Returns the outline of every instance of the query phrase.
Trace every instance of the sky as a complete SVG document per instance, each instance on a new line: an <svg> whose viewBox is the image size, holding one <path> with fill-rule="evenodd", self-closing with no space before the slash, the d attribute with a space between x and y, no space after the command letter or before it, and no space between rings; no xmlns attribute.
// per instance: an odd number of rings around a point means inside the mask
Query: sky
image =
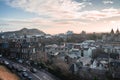
<svg viewBox="0 0 120 80"><path fill-rule="evenodd" d="M85 31L89 33L92 32L111 32L109 31L113 28L116 31L118 28L120 31L120 0L0 0L0 31L4 31L4 32L8 31L12 31L19 30L23 28L27 28L31 29L32 28L36 28L43 31L44 32L49 34L53 34L64 33L68 31L69 30L74 32L75 33L81 33L81 31Z"/></svg>

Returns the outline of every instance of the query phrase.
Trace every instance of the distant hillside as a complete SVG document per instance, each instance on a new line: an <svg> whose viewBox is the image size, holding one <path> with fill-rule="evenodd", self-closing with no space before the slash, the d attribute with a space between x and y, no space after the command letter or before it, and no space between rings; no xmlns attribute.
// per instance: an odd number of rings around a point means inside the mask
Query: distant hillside
<svg viewBox="0 0 120 80"><path fill-rule="evenodd" d="M23 29L16 31L6 32L5 31L2 35L6 37L10 37L15 36L13 35L20 37L18 36L29 35L33 35L31 36L37 35L41 35L46 34L44 32L37 29L31 29L23 28Z"/></svg>

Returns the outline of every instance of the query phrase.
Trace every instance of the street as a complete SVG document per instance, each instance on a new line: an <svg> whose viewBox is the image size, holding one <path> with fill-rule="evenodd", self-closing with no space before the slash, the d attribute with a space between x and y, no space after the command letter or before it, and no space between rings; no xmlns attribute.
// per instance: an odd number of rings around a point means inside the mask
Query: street
<svg viewBox="0 0 120 80"><path fill-rule="evenodd" d="M57 79L56 78L56 77L48 72L42 69L43 70L38 70L38 68L36 73L31 72L30 70L30 66L25 65L15 62L14 62L10 60L5 58L1 58L1 60L6 61L11 65L12 65L17 69L21 69L19 68L24 69L24 72L27 73L28 77L32 77L31 78L30 80L59 80ZM16 73L23 79L21 80L25 79L23 76L21 72L16 71Z"/></svg>

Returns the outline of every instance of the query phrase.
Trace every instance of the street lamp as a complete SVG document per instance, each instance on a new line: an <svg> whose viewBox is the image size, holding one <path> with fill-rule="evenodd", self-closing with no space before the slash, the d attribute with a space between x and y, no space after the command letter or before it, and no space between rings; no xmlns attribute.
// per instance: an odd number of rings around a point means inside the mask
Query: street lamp
<svg viewBox="0 0 120 80"><path fill-rule="evenodd" d="M28 61L30 58L30 50L31 46L29 44L28 49L29 47L28 52Z"/></svg>

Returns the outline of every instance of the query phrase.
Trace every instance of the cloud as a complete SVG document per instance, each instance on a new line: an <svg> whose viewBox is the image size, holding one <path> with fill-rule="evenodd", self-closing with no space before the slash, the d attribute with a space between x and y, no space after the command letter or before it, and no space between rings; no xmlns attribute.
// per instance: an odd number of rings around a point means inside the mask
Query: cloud
<svg viewBox="0 0 120 80"><path fill-rule="evenodd" d="M19 8L24 10L25 11L38 14L39 15L45 15L50 17L51 19L49 20L53 20L58 19L58 20L65 19L76 19L91 20L97 20L110 17L119 16L120 16L120 10L112 8L104 9L100 11L101 10L97 11L99 10L82 11L82 9L88 5L92 5L92 4L89 0L89 2L86 0L82 2L77 2L73 0L7 0L7 4L13 7ZM105 0L102 2L107 3L114 3L110 0Z"/></svg>
<svg viewBox="0 0 120 80"><path fill-rule="evenodd" d="M23 25L23 26L35 26L36 25L36 26L39 25L40 26L41 25L49 24L52 23L52 21L46 19L41 19L41 18L29 18L29 19L2 19L2 22L0 22L0 24L9 24L10 26L22 26ZM1 20L0 20L1 21Z"/></svg>
<svg viewBox="0 0 120 80"><path fill-rule="evenodd" d="M42 14L47 15L48 15L54 18L58 18L65 17L67 14L69 19L69 17L71 18L72 16L70 15L80 10L84 7L85 7L84 3L80 3L72 0L7 0L7 4L13 7L20 8L24 10L25 11L38 14L39 15L44 15Z"/></svg>
<svg viewBox="0 0 120 80"><path fill-rule="evenodd" d="M103 0L102 2L105 4L112 4L115 3L111 0Z"/></svg>
<svg viewBox="0 0 120 80"><path fill-rule="evenodd" d="M120 20L117 21L110 21L111 24L113 24L113 25L118 25L115 27L120 28ZM119 26L118 26L119 25Z"/></svg>
<svg viewBox="0 0 120 80"><path fill-rule="evenodd" d="M110 8L106 8L108 9L103 9L99 11L95 10L87 11L81 12L80 15L82 19L93 20L97 20L104 19L117 16L120 16L120 10L118 9Z"/></svg>
<svg viewBox="0 0 120 80"><path fill-rule="evenodd" d="M28 12L34 13L38 15L38 17L29 19L4 19L6 20L2 19L6 22L2 22L1 21L0 26L10 26L23 27L27 27L31 28L33 27L38 28L42 30L44 30L49 33L54 33L56 32L52 31L53 29L58 30L56 29L63 31L63 32L69 30L69 29L79 31L78 29L82 30L80 29L82 28L78 28L83 26L85 27L84 30L88 28L90 27L88 26L95 26L100 27L105 25L106 27L106 24L100 23L100 19L102 22L102 20L108 22L107 20L109 19L113 19L113 17L120 17L120 9L112 8L105 8L105 9L101 7L102 9L100 10L96 9L96 10L92 8L91 10L87 10L87 7L95 7L97 6L93 5L95 3L89 2L93 0L85 0L81 1L77 0L6 0L7 4L12 7L21 9ZM110 0L104 0L106 4L111 4L115 2L110 2ZM44 18L46 16L48 17ZM40 16L45 16L43 17ZM51 32L48 31L50 30ZM56 33L58 32L57 30Z"/></svg>

